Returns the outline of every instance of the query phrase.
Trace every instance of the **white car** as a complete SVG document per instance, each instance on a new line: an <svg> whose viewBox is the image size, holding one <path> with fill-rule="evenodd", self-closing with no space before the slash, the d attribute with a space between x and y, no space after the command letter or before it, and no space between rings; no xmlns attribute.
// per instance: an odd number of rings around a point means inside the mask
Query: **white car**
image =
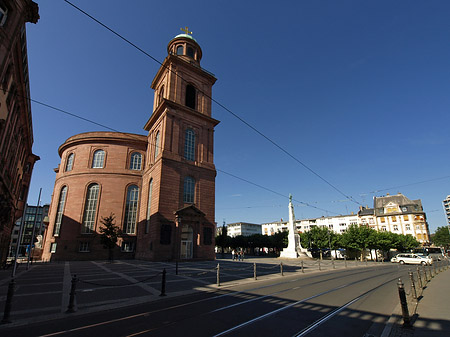
<svg viewBox="0 0 450 337"><path fill-rule="evenodd" d="M433 261L432 257L417 254L407 253L403 253L397 255L391 259L391 262L403 264L417 264L428 265L432 265Z"/></svg>

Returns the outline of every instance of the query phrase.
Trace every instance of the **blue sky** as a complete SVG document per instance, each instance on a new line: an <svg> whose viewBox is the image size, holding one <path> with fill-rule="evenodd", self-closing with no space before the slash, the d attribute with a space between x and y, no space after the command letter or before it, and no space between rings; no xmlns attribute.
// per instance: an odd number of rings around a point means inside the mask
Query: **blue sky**
<svg viewBox="0 0 450 337"><path fill-rule="evenodd" d="M242 221L260 223L288 218L288 194L293 194L297 219L358 212L359 204L373 206L373 197L401 192L411 199L421 199L432 231L446 223L441 201L450 194L449 115L450 2L446 1L247 1L162 1L72 0L75 4L134 43L161 62L166 56L168 42L181 32L180 27L188 26L203 49L202 67L215 74L218 80L213 88L214 98L295 157L295 161L219 106L213 103L213 117L221 121L215 132L216 191L216 220L218 224ZM143 127L151 114L154 94L149 86L160 65L61 0L38 0L41 18L36 25L27 24L28 54L32 98L123 132L145 134ZM54 169L59 164L58 147L69 137L77 133L104 129L33 102L34 153L42 159L35 165L28 202L36 205L39 189L43 188L42 203L50 203L55 177ZM229 173L262 186L265 190L223 173ZM343 194L324 182L317 175L325 179ZM342 194L352 197L356 202L348 200ZM306 207L300 201L316 207Z"/></svg>

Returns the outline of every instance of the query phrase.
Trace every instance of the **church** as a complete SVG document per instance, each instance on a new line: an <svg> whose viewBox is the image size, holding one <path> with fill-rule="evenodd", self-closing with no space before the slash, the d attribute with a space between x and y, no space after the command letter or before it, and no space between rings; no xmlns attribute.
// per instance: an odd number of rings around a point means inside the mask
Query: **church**
<svg viewBox="0 0 450 337"><path fill-rule="evenodd" d="M111 132L88 132L75 135L67 139L59 148L60 164L55 170L56 175L49 215L49 222L45 237L43 261L51 261L108 259L108 253L100 241L100 230L104 218L114 214L116 224L122 231L114 251L114 258L121 259L133 258L156 261L204 259L210 260L215 258L215 183L216 171L213 158L214 128L220 122L211 116L212 104L212 87L216 80L213 74L201 68L202 49L186 28L185 33L177 36L170 41L167 48L168 54L150 85L154 92L153 112L143 128L148 132L147 136L135 134Z"/></svg>

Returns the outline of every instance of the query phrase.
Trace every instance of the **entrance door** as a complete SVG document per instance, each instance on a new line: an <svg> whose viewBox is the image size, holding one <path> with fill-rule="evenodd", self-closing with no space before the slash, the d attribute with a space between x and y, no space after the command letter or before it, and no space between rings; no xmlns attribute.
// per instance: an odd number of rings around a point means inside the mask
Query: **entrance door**
<svg viewBox="0 0 450 337"><path fill-rule="evenodd" d="M192 227L191 227L187 225L182 226L181 241L180 258L183 259L192 259L193 257L193 232Z"/></svg>

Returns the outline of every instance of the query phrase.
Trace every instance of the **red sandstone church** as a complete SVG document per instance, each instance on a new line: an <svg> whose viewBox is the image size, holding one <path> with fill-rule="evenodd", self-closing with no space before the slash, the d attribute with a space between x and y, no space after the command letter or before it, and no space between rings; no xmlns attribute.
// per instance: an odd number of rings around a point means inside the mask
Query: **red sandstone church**
<svg viewBox="0 0 450 337"><path fill-rule="evenodd" d="M133 134L109 132L87 132L70 137L59 148L61 162L56 171L56 178L49 216L50 221L46 235L43 260L91 260L108 258L108 251L101 245L99 230L102 218L114 213L117 225L124 231L114 252L115 258L133 258L151 260L214 259L215 236L215 180L216 172L213 159L213 140L214 128L219 122L211 117L211 91L216 79L213 75L200 67L202 51L195 39L189 34L180 34L169 42L167 56L155 77L151 86L155 93L153 114L143 128L149 132L147 136Z"/></svg>

